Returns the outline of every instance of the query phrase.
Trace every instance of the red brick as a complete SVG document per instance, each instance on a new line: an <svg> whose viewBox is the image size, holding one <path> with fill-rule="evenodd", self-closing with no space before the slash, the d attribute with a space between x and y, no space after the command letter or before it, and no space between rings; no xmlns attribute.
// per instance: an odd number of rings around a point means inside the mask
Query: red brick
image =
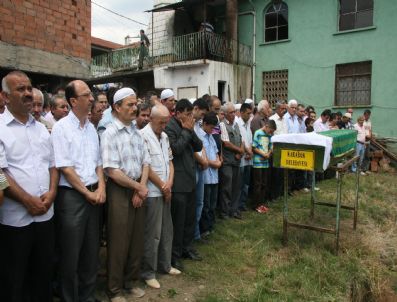
<svg viewBox="0 0 397 302"><path fill-rule="evenodd" d="M32 1L24 1L23 4L23 6L29 9L32 9L33 7L33 3L30 2Z"/></svg>
<svg viewBox="0 0 397 302"><path fill-rule="evenodd" d="M27 15L34 16L36 16L37 12L35 10L29 9L27 11Z"/></svg>
<svg viewBox="0 0 397 302"><path fill-rule="evenodd" d="M71 0L4 0L0 2L0 39L6 42L13 43L24 46L33 47L51 52L70 55L81 58L89 59L90 55L90 38L91 26L90 22L91 12L90 1L86 0L76 0L73 6Z"/></svg>

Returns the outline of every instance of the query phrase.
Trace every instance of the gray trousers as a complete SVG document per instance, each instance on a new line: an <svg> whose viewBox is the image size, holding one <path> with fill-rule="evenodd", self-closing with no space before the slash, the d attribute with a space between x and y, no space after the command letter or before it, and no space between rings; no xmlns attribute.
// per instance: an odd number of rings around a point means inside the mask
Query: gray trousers
<svg viewBox="0 0 397 302"><path fill-rule="evenodd" d="M129 289L133 287L133 283L140 279L140 269L142 257L143 256L145 207L134 208L131 201L134 191L118 185L109 179L107 183L108 218L107 231L108 231L107 242L108 294L112 297L121 295L123 287Z"/></svg>
<svg viewBox="0 0 397 302"><path fill-rule="evenodd" d="M173 227L171 215L171 203L164 201L163 197L148 197L146 201L145 229L144 238L144 249L143 266L141 277L146 280L155 278L155 272L157 271L165 273L169 272L171 268L172 238L173 240Z"/></svg>
<svg viewBox="0 0 397 302"><path fill-rule="evenodd" d="M56 227L60 251L59 268L59 275L61 300L67 302L74 302L78 301L91 302L95 301L95 289L98 265L99 249L99 207L91 204L76 190L59 187L55 207Z"/></svg>
<svg viewBox="0 0 397 302"><path fill-rule="evenodd" d="M220 188L220 209L222 214L227 215L232 215L238 212L238 207L240 187L240 166L223 165L220 170L221 177Z"/></svg>

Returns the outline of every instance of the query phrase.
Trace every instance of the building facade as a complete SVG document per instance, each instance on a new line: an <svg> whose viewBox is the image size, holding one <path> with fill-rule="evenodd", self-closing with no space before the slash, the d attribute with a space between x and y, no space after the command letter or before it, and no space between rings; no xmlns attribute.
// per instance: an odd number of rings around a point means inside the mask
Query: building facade
<svg viewBox="0 0 397 302"><path fill-rule="evenodd" d="M397 111L397 102L394 98L397 92L395 71L397 70L397 41L394 37L397 26L397 2L382 0L331 0L327 1L309 0L294 1L290 0L254 1L239 1L239 41L246 44L255 46L255 101L265 98L272 102L277 99L296 99L301 103L314 106L318 114L326 108L344 112L347 107L354 107L354 120L366 109L372 110L372 121L375 133L387 137L397 137L397 125L395 118Z"/></svg>
<svg viewBox="0 0 397 302"><path fill-rule="evenodd" d="M236 102L252 96L252 61L251 48L240 43L235 39L228 38L222 22L217 21L225 19L225 11L227 4L225 0L213 1L199 1L195 0L175 1L155 1L151 12L151 19L148 27L145 31L150 41L150 46L145 49L147 53L143 65L139 68L139 57L141 49L128 46L124 48L113 51L109 54L93 58L91 69L93 78L89 82L94 84L109 81L122 81L124 85L130 85L137 89L139 96L144 97L141 93L150 90L160 91L166 88L172 88L177 98L198 98L205 94L218 95L222 100ZM207 27L203 29L204 22Z"/></svg>
<svg viewBox="0 0 397 302"><path fill-rule="evenodd" d="M87 0L74 0L56 1L46 0L42 1L34 0L2 0L0 4L0 75L5 75L9 70L18 69L27 72L32 78L35 85L47 84L59 85L72 78L88 78L91 55L91 2Z"/></svg>

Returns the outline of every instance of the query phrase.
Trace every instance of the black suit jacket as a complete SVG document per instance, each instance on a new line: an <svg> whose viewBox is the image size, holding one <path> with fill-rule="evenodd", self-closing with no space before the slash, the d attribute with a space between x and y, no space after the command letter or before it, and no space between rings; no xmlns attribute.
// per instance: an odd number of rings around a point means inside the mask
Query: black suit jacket
<svg viewBox="0 0 397 302"><path fill-rule="evenodd" d="M174 180L172 190L174 192L191 192L195 190L196 182L196 164L193 156L194 152L198 152L202 150L203 143L197 136L193 130L184 129L176 118L172 117L166 126L165 131L169 138L170 146L173 152Z"/></svg>

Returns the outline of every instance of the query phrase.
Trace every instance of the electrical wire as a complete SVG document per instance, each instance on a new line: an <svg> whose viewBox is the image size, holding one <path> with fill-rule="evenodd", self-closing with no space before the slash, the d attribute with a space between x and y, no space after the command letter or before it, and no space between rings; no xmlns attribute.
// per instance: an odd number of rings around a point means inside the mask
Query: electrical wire
<svg viewBox="0 0 397 302"><path fill-rule="evenodd" d="M121 14L109 9L98 4L93 1L91 1L91 3L105 10L118 16L133 22L144 26L147 26L147 24L142 23L131 18L125 16Z"/></svg>

